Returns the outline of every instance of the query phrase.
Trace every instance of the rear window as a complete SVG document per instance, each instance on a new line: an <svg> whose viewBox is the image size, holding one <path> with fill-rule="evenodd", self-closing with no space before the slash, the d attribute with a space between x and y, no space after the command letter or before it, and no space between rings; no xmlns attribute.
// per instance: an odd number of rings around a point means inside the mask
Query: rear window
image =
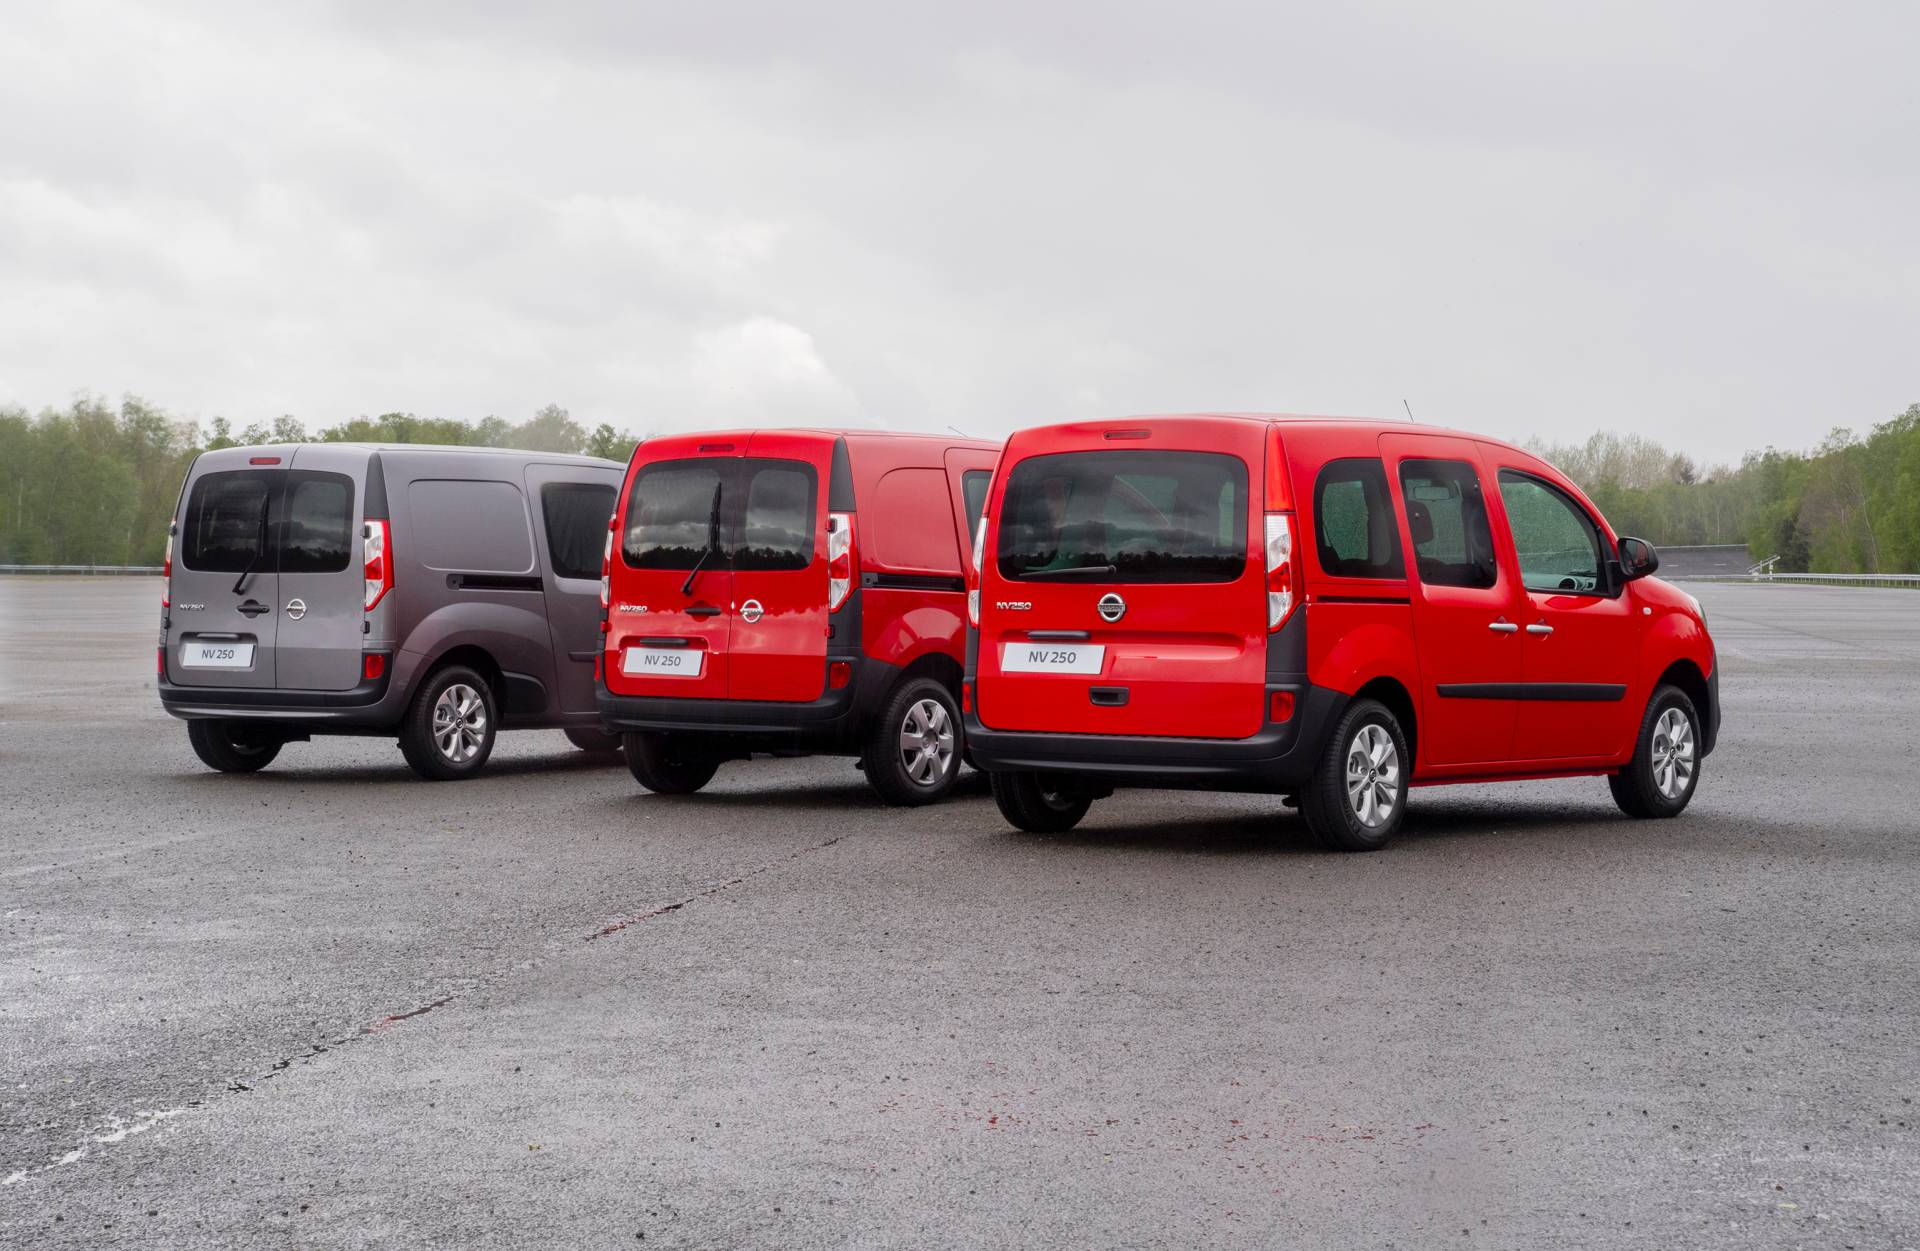
<svg viewBox="0 0 1920 1251"><path fill-rule="evenodd" d="M689 570L712 545L723 499L722 473L731 467L727 460L661 461L644 467L634 477L627 506L622 551L626 564L639 569Z"/></svg>
<svg viewBox="0 0 1920 1251"><path fill-rule="evenodd" d="M1331 577L1398 579L1405 577L1399 539L1383 465L1377 458L1355 458L1330 461L1316 479L1314 498L1314 531L1320 566Z"/></svg>
<svg viewBox="0 0 1920 1251"><path fill-rule="evenodd" d="M596 580L600 575L600 563L609 519L617 492L613 486L603 483L548 483L541 488L541 503L551 566L556 577Z"/></svg>
<svg viewBox="0 0 1920 1251"><path fill-rule="evenodd" d="M181 559L185 569L233 573L270 567L269 506L282 474L271 470L242 470L208 473L196 480L186 509Z"/></svg>
<svg viewBox="0 0 1920 1251"><path fill-rule="evenodd" d="M967 535L970 541L977 528L985 507L991 483L991 472L986 470L969 470L962 473L962 490L967 522Z"/></svg>
<svg viewBox="0 0 1920 1251"><path fill-rule="evenodd" d="M1247 562L1248 475L1242 460L1221 453L1097 451L1032 456L1013 467L1003 495L997 557L1000 574L1008 579L1154 583L1227 582L1241 577Z"/></svg>
<svg viewBox="0 0 1920 1251"><path fill-rule="evenodd" d="M280 538L279 570L291 573L332 573L346 570L350 561L353 518L353 481L340 474L295 470L288 475L285 521Z"/></svg>
<svg viewBox="0 0 1920 1251"><path fill-rule="evenodd" d="M816 529L815 495L816 475L811 466L791 461L748 459L740 461L740 474L746 478L744 514L733 552L732 567L739 570L789 571L806 569L813 561Z"/></svg>

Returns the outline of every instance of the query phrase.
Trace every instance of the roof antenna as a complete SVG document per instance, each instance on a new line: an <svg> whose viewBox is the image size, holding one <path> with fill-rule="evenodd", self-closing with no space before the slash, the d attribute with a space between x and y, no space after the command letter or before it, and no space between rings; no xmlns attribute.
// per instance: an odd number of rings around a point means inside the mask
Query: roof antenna
<svg viewBox="0 0 1920 1251"><path fill-rule="evenodd" d="M963 438L971 439L972 437L957 427L949 423L946 427Z"/></svg>
<svg viewBox="0 0 1920 1251"><path fill-rule="evenodd" d="M1407 400L1403 396L1403 405L1406 409L1410 423L1417 424L1417 420L1413 415L1411 411L1410 405Z"/></svg>

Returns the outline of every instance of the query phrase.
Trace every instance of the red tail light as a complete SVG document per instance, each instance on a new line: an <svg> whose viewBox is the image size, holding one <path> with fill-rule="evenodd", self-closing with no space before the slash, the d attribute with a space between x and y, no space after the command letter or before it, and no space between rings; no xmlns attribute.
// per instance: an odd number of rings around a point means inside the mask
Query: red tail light
<svg viewBox="0 0 1920 1251"><path fill-rule="evenodd" d="M1294 518L1287 464L1278 426L1269 426L1267 435L1264 539L1269 631L1277 631L1284 623L1300 600L1294 557Z"/></svg>
<svg viewBox="0 0 1920 1251"><path fill-rule="evenodd" d="M603 550L603 557L600 582L600 602L603 612L610 608L610 573L614 534L617 517L609 519L608 531Z"/></svg>
<svg viewBox="0 0 1920 1251"><path fill-rule="evenodd" d="M364 610L371 611L394 585L393 556L391 551L389 522L385 519L370 519L365 524L363 532L364 564Z"/></svg>
<svg viewBox="0 0 1920 1251"><path fill-rule="evenodd" d="M363 655L363 679L372 680L380 678L385 672L387 656L382 653L368 653Z"/></svg>
<svg viewBox="0 0 1920 1251"><path fill-rule="evenodd" d="M1295 703L1294 693L1288 691L1275 691L1270 693L1269 706L1269 720L1274 723L1284 723L1290 721L1294 713Z"/></svg>
<svg viewBox="0 0 1920 1251"><path fill-rule="evenodd" d="M166 676L166 669L165 662L166 650L164 646L157 647L157 654L156 658L157 668L157 676L164 680Z"/></svg>
<svg viewBox="0 0 1920 1251"><path fill-rule="evenodd" d="M834 661L829 664L828 677L828 685L830 689L837 690L845 689L851 682L851 663L844 661Z"/></svg>
<svg viewBox="0 0 1920 1251"><path fill-rule="evenodd" d="M827 546L829 582L828 607L830 612L838 610L848 599L852 590L857 563L854 541L853 513L830 513L828 520Z"/></svg>
<svg viewBox="0 0 1920 1251"><path fill-rule="evenodd" d="M162 603L163 609L170 608L170 582L173 557L174 538L170 531L166 541L162 577Z"/></svg>
<svg viewBox="0 0 1920 1251"><path fill-rule="evenodd" d="M984 512L977 525L973 543L971 566L966 574L968 623L975 629L979 628L980 622L982 570L986 530L986 518Z"/></svg>

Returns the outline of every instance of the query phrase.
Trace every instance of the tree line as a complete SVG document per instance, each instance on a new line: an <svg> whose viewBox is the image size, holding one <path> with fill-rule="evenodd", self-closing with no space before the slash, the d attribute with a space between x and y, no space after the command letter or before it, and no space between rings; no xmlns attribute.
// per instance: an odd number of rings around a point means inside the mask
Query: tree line
<svg viewBox="0 0 1920 1251"><path fill-rule="evenodd" d="M386 442L494 446L628 458L636 439L604 423L589 432L552 404L518 425L492 415L473 422L400 413L354 418L312 433L293 416L250 425L236 433L225 418L214 418L206 429L133 397L115 405L83 395L63 409L0 408L0 563L158 564L185 470L202 450L272 442ZM1619 532L1643 536L1658 545L1744 543L1754 561L1778 556L1781 571L1920 573L1920 403L1861 434L1838 428L1810 452L1767 450L1749 453L1739 465L1705 468L1641 435L1598 434L1578 445L1533 444L1533 448L1582 485Z"/></svg>

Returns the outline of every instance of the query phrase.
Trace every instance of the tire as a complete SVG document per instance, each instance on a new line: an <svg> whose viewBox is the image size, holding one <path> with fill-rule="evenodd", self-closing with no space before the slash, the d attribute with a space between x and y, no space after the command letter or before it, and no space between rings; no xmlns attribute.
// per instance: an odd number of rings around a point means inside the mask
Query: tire
<svg viewBox="0 0 1920 1251"><path fill-rule="evenodd" d="M863 745L861 760L866 779L884 801L895 806L915 806L936 802L950 793L957 779L964 749L962 723L958 705L948 688L937 680L923 677L903 682L888 696Z"/></svg>
<svg viewBox="0 0 1920 1251"><path fill-rule="evenodd" d="M1642 819L1671 818L1686 809L1697 786L1701 761L1698 713L1689 697L1677 687L1664 685L1656 689L1643 716L1633 756L1625 767L1607 779L1617 806L1629 816Z"/></svg>
<svg viewBox="0 0 1920 1251"><path fill-rule="evenodd" d="M624 734L625 755L630 772L642 787L654 793L668 795L686 795L698 792L714 777L720 762L717 757L702 751L684 736L650 732Z"/></svg>
<svg viewBox="0 0 1920 1251"><path fill-rule="evenodd" d="M995 801L1006 820L1021 831L1038 834L1062 833L1073 829L1090 809L1092 800L1089 795L1059 787L1035 771L991 772L990 777Z"/></svg>
<svg viewBox="0 0 1920 1251"><path fill-rule="evenodd" d="M563 731L567 739L574 747L587 752L610 753L620 750L622 743L621 736L596 729L568 728Z"/></svg>
<svg viewBox="0 0 1920 1251"><path fill-rule="evenodd" d="M1300 811L1317 840L1330 849L1348 852L1367 852L1382 849L1394 838L1405 816L1411 761L1405 736L1391 709L1373 699L1354 700L1339 720L1327 742L1311 778L1299 793Z"/></svg>
<svg viewBox="0 0 1920 1251"><path fill-rule="evenodd" d="M400 746L409 766L422 778L438 781L459 780L474 776L484 767L494 744L498 721L496 705L488 683L478 672L465 666L451 665L431 673L418 689L400 726Z"/></svg>
<svg viewBox="0 0 1920 1251"><path fill-rule="evenodd" d="M189 741L197 757L210 768L225 773L255 773L275 759L283 743L266 732L241 722L205 719L194 719L187 722Z"/></svg>

